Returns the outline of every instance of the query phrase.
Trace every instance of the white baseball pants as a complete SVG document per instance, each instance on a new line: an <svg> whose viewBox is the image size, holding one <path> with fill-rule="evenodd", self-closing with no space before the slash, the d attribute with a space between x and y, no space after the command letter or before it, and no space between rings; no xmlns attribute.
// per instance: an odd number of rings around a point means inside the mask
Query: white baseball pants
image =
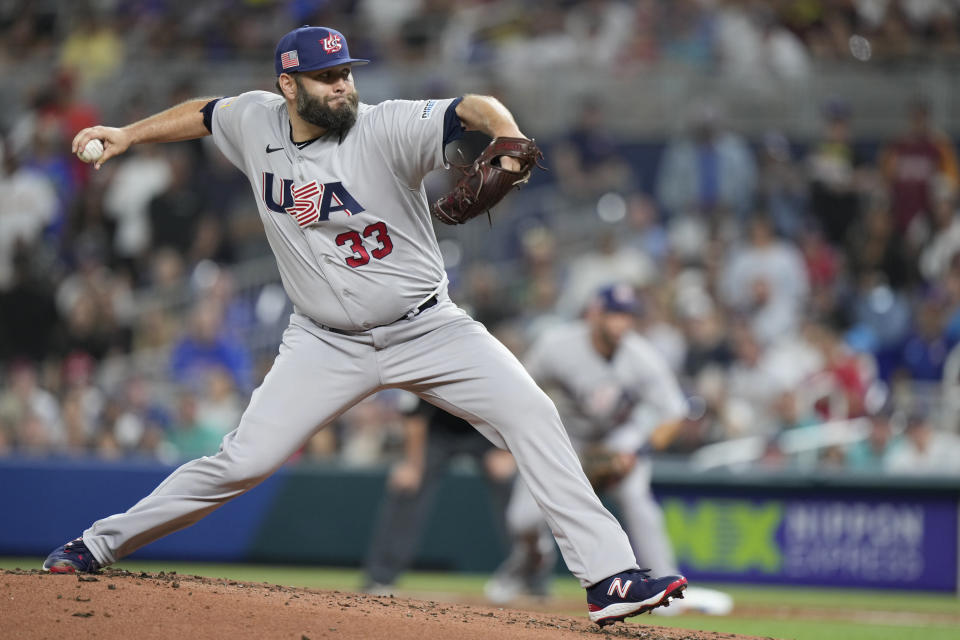
<svg viewBox="0 0 960 640"><path fill-rule="evenodd" d="M637 565L630 543L617 520L604 508L588 482L556 410L513 355L482 326L442 295L439 304L410 319L347 336L320 328L305 316L294 314L284 335L275 364L251 399L237 429L224 437L219 453L181 465L150 494L127 511L98 521L83 533L84 542L101 564L108 564L165 535L191 525L231 499L246 492L273 473L316 432L366 396L389 386L406 389L470 422L497 446L505 447L515 455L521 477L546 518L570 570L585 587Z"/></svg>

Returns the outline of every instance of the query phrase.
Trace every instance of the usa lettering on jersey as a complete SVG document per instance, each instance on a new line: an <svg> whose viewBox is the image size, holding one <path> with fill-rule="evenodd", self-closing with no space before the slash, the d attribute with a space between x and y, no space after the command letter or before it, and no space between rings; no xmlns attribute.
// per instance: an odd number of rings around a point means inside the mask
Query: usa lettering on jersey
<svg viewBox="0 0 960 640"><path fill-rule="evenodd" d="M331 214L341 211L350 216L366 210L348 191L340 181L321 183L316 180L297 186L292 179L280 178L280 202L276 202L275 177L272 172L263 172L261 196L266 207L273 212L291 215L301 228L329 220Z"/></svg>

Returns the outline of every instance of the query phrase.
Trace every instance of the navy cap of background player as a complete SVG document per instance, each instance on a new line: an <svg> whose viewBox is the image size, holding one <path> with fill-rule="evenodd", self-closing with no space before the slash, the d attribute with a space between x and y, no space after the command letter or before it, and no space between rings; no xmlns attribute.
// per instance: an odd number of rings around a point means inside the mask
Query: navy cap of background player
<svg viewBox="0 0 960 640"><path fill-rule="evenodd" d="M348 63L357 64L366 64L370 60L350 58L346 38L339 32L330 28L305 25L288 33L280 39L275 51L275 70L277 76L286 73L317 70Z"/></svg>
<svg viewBox="0 0 960 640"><path fill-rule="evenodd" d="M604 287L598 291L595 299L595 303L598 308L604 312L619 313L639 314L641 310L641 304L633 287L627 284L622 283Z"/></svg>

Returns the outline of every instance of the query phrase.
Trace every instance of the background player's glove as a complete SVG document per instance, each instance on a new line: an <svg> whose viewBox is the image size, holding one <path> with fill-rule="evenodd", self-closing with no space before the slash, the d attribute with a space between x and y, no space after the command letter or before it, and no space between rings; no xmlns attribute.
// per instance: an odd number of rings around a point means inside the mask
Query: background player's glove
<svg viewBox="0 0 960 640"><path fill-rule="evenodd" d="M499 137L492 140L472 165L458 167L463 173L452 191L439 199L431 207L431 213L440 221L449 225L462 224L489 210L501 200L511 188L520 186L528 181L534 166L541 166L538 161L543 157L534 140L512 137ZM499 159L502 155L517 159L521 165L519 171L510 171L501 167Z"/></svg>
<svg viewBox="0 0 960 640"><path fill-rule="evenodd" d="M592 446L581 454L581 461L584 472L595 491L599 492L610 488L622 480L633 468L636 462L636 455L614 451L602 445Z"/></svg>

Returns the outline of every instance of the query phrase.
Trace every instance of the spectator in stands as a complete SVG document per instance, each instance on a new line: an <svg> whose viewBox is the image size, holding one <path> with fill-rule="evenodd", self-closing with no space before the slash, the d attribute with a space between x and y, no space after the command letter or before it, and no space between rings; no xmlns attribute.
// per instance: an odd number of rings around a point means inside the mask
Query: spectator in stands
<svg viewBox="0 0 960 640"><path fill-rule="evenodd" d="M56 193L50 179L41 172L24 166L5 142L0 141L0 292L10 288L14 279L14 258L20 247L28 254L37 250L45 228L55 220L59 206Z"/></svg>
<svg viewBox="0 0 960 640"><path fill-rule="evenodd" d="M632 23L634 12L631 3L625 3L618 0L586 0L574 4L565 14L565 29L578 41L586 44L592 53L590 62L595 65L607 66L615 63L621 50L633 32Z"/></svg>
<svg viewBox="0 0 960 640"><path fill-rule="evenodd" d="M734 325L731 331L732 344L735 358L727 372L726 381L726 394L722 411L722 415L726 428L727 437L739 437L747 435L770 435L774 427L773 415L775 402L786 389L785 382L764 358L763 347L747 324L739 323Z"/></svg>
<svg viewBox="0 0 960 640"><path fill-rule="evenodd" d="M792 33L777 22L774 10L768 3L752 2L730 2L721 4L717 24L717 53L725 75L736 82L745 84L758 90L769 90L782 85L782 81L798 81L810 76L811 64L808 53L802 42Z"/></svg>
<svg viewBox="0 0 960 640"><path fill-rule="evenodd" d="M161 248L150 253L149 270L144 283L150 292L151 298L159 303L171 306L181 302L187 281L185 272L186 268L183 257L171 248Z"/></svg>
<svg viewBox="0 0 960 640"><path fill-rule="evenodd" d="M99 80L110 77L120 69L125 59L126 44L115 26L115 21L110 13L82 11L75 15L76 21L71 24L71 29L61 49L60 62L64 67L77 75L84 84L91 84Z"/></svg>
<svg viewBox="0 0 960 640"><path fill-rule="evenodd" d="M197 397L196 402L197 419L205 426L217 432L222 436L235 429L239 422L244 406L238 393L230 372L223 368L213 366L207 372L203 394Z"/></svg>
<svg viewBox="0 0 960 640"><path fill-rule="evenodd" d="M646 194L635 190L626 197L627 205L626 222L629 227L627 244L632 247L637 249L649 256L655 263L659 264L665 259L670 248L668 234L663 222L660 212L653 198Z"/></svg>
<svg viewBox="0 0 960 640"><path fill-rule="evenodd" d="M190 184L200 189L208 216L204 219L204 227L213 224L219 232L219 240L214 257L219 262L232 262L271 255L263 230L261 221L255 207L251 206L245 190L249 188L244 175L236 170L223 154L216 150L210 138L203 138L204 162L198 169L199 179L195 177Z"/></svg>
<svg viewBox="0 0 960 640"><path fill-rule="evenodd" d="M803 257L796 246L776 238L770 221L764 214L751 218L746 244L730 248L721 278L721 295L724 303L749 317L755 335L762 343L766 344L797 329L809 294L809 281Z"/></svg>
<svg viewBox="0 0 960 640"><path fill-rule="evenodd" d="M131 333L130 323L134 304L131 290L132 284L126 274L110 269L105 262L105 247L97 241L79 242L75 252L75 266L60 282L56 291L57 309L63 321L56 346L58 353L63 356L80 349L100 361L110 350L128 352Z"/></svg>
<svg viewBox="0 0 960 640"><path fill-rule="evenodd" d="M120 335L110 321L103 304L105 300L89 289L84 289L74 298L60 331L55 339L55 352L63 356L77 352L86 354L100 362L114 347L120 347L117 340L124 340L125 336Z"/></svg>
<svg viewBox="0 0 960 640"><path fill-rule="evenodd" d="M931 120L930 105L925 98L915 98L908 106L909 124L907 131L884 148L881 164L884 176L889 183L892 213L897 233L906 234L914 246L922 240L923 230L914 225L929 225L933 210L934 187L938 179L945 179L952 189L958 184L958 165L954 146L948 137L935 129Z"/></svg>
<svg viewBox="0 0 960 640"><path fill-rule="evenodd" d="M855 443L848 448L846 454L846 468L859 472L879 473L884 471L887 461L900 445L900 440L896 437L893 427L894 412L892 406L888 404L869 416L870 428L867 438Z"/></svg>
<svg viewBox="0 0 960 640"><path fill-rule="evenodd" d="M902 234L897 231L890 211L888 198L882 196L870 198L866 209L860 219L851 227L844 244L850 274L856 280L872 272L880 272L885 282L896 289L901 289L915 282L914 269L908 258Z"/></svg>
<svg viewBox="0 0 960 640"><path fill-rule="evenodd" d="M220 446L220 442L224 434L220 431L202 422L198 415L198 400L196 394L188 388L184 387L177 393L177 406L175 415L170 428L166 433L166 438L161 449L163 456L178 460L194 459L203 456L215 454Z"/></svg>
<svg viewBox="0 0 960 640"><path fill-rule="evenodd" d="M837 407L827 406L818 407L824 420L840 420L864 415L866 395L874 374L875 368L873 362L868 355L855 353L846 343L834 328L822 323L809 323L805 333L807 338L819 352L823 360L821 373L825 373L830 395L836 394L845 412L839 415L832 412Z"/></svg>
<svg viewBox="0 0 960 640"><path fill-rule="evenodd" d="M687 292L680 295L678 301L678 313L682 319L686 348L683 371L688 377L697 378L704 370L712 368L724 370L732 363L734 356L732 347L729 340L725 318L705 291L698 291L694 293Z"/></svg>
<svg viewBox="0 0 960 640"><path fill-rule="evenodd" d="M900 350L910 330L911 322L911 304L907 295L891 287L881 271L870 271L860 275L849 301L847 311L850 327L846 338L860 350L871 352L876 359L880 378L887 381L900 362Z"/></svg>
<svg viewBox="0 0 960 640"><path fill-rule="evenodd" d="M12 280L8 288L0 287L0 363L12 361L19 357L40 361L50 354L58 320L52 292L46 279L36 272L31 261L31 254L22 243L12 261Z"/></svg>
<svg viewBox="0 0 960 640"><path fill-rule="evenodd" d="M557 311L570 317L578 315L595 292L602 287L620 282L632 285L641 290L655 279L657 268L648 255L627 245L611 230L603 230L597 238L593 249L575 257L568 263L568 277L557 305Z"/></svg>
<svg viewBox="0 0 960 640"><path fill-rule="evenodd" d="M943 367L950 350L954 345L946 334L946 315L945 300L941 294L934 292L924 297L915 308L914 325L906 337L899 356L899 373L905 375L912 381L941 382L943 374Z"/></svg>
<svg viewBox="0 0 960 640"><path fill-rule="evenodd" d="M854 147L851 126L851 109L846 102L834 99L827 102L822 110L824 131L822 139L811 148L806 159L810 192L810 213L821 229L826 239L835 246L840 247L846 242L850 227L856 223L860 215L860 193L865 180L864 173L866 158Z"/></svg>
<svg viewBox="0 0 960 640"><path fill-rule="evenodd" d="M26 4L5 6L3 10L3 20L0 24L0 61L20 61L32 58L43 58L48 60L56 55L56 48L61 42L60 30L63 18L57 10L59 5L52 5L25 3Z"/></svg>
<svg viewBox="0 0 960 640"><path fill-rule="evenodd" d="M9 387L0 392L0 422L7 424L12 431L15 445L19 449L29 453L42 454L59 449L65 444L65 435L59 404L53 394L39 386L35 364L22 360L13 363L9 370Z"/></svg>
<svg viewBox="0 0 960 640"><path fill-rule="evenodd" d="M183 385L192 385L196 388L204 383L206 375L211 369L222 368L229 372L237 389L247 394L252 388L252 367L249 354L242 343L224 334L222 330L223 310L216 302L208 299L201 299L196 302L191 315L189 332L184 335L174 347L171 357L171 373L174 380Z"/></svg>
<svg viewBox="0 0 960 640"><path fill-rule="evenodd" d="M230 270L220 267L217 263L207 260L196 268L192 279L196 287L195 296L215 302L222 310L222 324L221 329L224 335L234 339L241 340L245 333L255 328L259 320L255 305L255 299L250 290L240 296L236 290L235 279Z"/></svg>
<svg viewBox="0 0 960 640"><path fill-rule="evenodd" d="M781 236L788 238L797 238L803 229L808 196L806 180L802 169L794 159L790 144L786 137L778 131L768 131L763 137L758 156L759 172L759 204L761 209L769 211L776 230Z"/></svg>
<svg viewBox="0 0 960 640"><path fill-rule="evenodd" d="M717 9L712 6L705 6L697 0L678 0L674 2L662 3L652 3L656 8L641 7L645 12L637 18L653 24L656 48L650 55L657 54L668 63L676 63L697 69L708 70L713 68L717 60L718 51L717 34Z"/></svg>
<svg viewBox="0 0 960 640"><path fill-rule="evenodd" d="M395 407L390 403L384 401L383 394L376 394L362 401L344 413L335 425L341 445L339 453L341 462L349 466L368 466L382 462L388 443L396 440L396 436L402 429Z"/></svg>
<svg viewBox="0 0 960 640"><path fill-rule="evenodd" d="M678 374L682 371L687 353L686 339L682 330L678 327L666 295L660 292L655 288L651 288L641 299L642 312L638 319L638 331L649 341L651 345L666 361L674 373Z"/></svg>
<svg viewBox="0 0 960 640"><path fill-rule="evenodd" d="M702 103L695 108L690 116L688 130L671 140L664 152L658 170L656 185L656 197L670 216L687 215L702 216L714 222L726 215L733 215L741 223L753 209L757 183L757 170L753 153L741 137L725 128L718 108L710 103Z"/></svg>
<svg viewBox="0 0 960 640"><path fill-rule="evenodd" d="M838 319L842 317L842 297L850 287L844 272L843 253L825 241L820 230L808 225L800 233L798 240L799 248L803 257L810 285L810 296L807 311L814 316L827 319Z"/></svg>
<svg viewBox="0 0 960 640"><path fill-rule="evenodd" d="M942 291L946 301L947 315L945 334L951 344L960 344L960 254L951 261L949 269L938 281L938 286Z"/></svg>
<svg viewBox="0 0 960 640"><path fill-rule="evenodd" d="M776 433L780 433L793 430L806 428L815 425L819 422L816 415L812 412L810 407L801 402L796 392L791 389L787 389L778 395L774 401L773 407L776 423Z"/></svg>
<svg viewBox="0 0 960 640"><path fill-rule="evenodd" d="M152 249L171 248L187 259L191 265L208 255L197 255L196 247L197 239L197 229L204 214L204 203L194 178L195 168L189 155L181 151L168 153L169 169L169 181L162 190L150 199L147 206L150 228L150 245Z"/></svg>
<svg viewBox="0 0 960 640"><path fill-rule="evenodd" d="M888 455L885 460L885 468L888 472L904 474L927 474L956 475L960 474L960 439L956 434L936 429L932 423L931 416L925 411L920 409L913 411L907 419L902 445Z"/></svg>
<svg viewBox="0 0 960 640"><path fill-rule="evenodd" d="M513 307L506 288L502 286L502 280L495 267L488 263L479 263L469 268L465 276L465 283L464 302L471 310L471 315L484 325L490 330L495 331L500 324L516 316L516 311Z"/></svg>
<svg viewBox="0 0 960 640"><path fill-rule="evenodd" d="M495 41L495 60L497 70L513 82L519 82L542 69L569 66L592 61L581 56L582 45L566 28L563 12L545 2L525 6L525 11L517 14L516 18L500 38Z"/></svg>
<svg viewBox="0 0 960 640"><path fill-rule="evenodd" d="M442 35L452 17L454 10L452 4L444 0L423 0L415 10L410 12L400 23L393 43L395 47L394 52L402 60L413 63L433 60L441 53L438 47Z"/></svg>
<svg viewBox="0 0 960 640"><path fill-rule="evenodd" d="M150 222L148 206L152 199L167 189L172 178L172 169L168 157L150 146L138 147L133 155L118 161L104 195L104 209L107 216L115 221L114 252L120 261L139 279L142 273L150 242Z"/></svg>
<svg viewBox="0 0 960 640"><path fill-rule="evenodd" d="M104 431L108 441L99 444L101 450L113 450L116 455L141 456L154 457L157 453L157 448L170 424L170 417L168 411L158 400L159 384L140 375L134 375L125 381L119 394L108 402L105 408Z"/></svg>
<svg viewBox="0 0 960 640"><path fill-rule="evenodd" d="M69 455L83 455L88 452L92 440L91 436L95 433L97 425L89 421L83 409L82 398L78 392L68 392L62 397L61 408L65 434L65 443L64 450Z"/></svg>
<svg viewBox="0 0 960 640"><path fill-rule="evenodd" d="M926 283L933 283L947 274L953 261L960 253L960 211L957 206L957 189L949 184L947 180L941 179L935 182L935 192L932 198L931 228L923 248L919 256L919 271Z"/></svg>
<svg viewBox="0 0 960 640"><path fill-rule="evenodd" d="M89 449L96 437L105 403L105 396L93 381L96 363L88 354L79 352L68 355L63 361L61 378L64 386L61 393L63 397L62 408L69 449L76 453L82 453Z"/></svg>
<svg viewBox="0 0 960 640"><path fill-rule="evenodd" d="M137 321L132 339L132 352L147 353L152 355L160 352L165 353L169 350L177 337L177 328L178 322L174 315L159 308L149 310L140 314Z"/></svg>
<svg viewBox="0 0 960 640"><path fill-rule="evenodd" d="M0 458L6 457L12 455L15 450L15 436L12 425L6 422L3 416L0 414Z"/></svg>
<svg viewBox="0 0 960 640"><path fill-rule="evenodd" d="M607 121L603 105L598 99L592 97L582 100L571 132L561 140L552 153L552 167L557 173L556 179L562 192L577 201L593 203L603 194L612 191L627 193L633 179L632 171L615 138L606 127Z"/></svg>
<svg viewBox="0 0 960 640"><path fill-rule="evenodd" d="M563 316L557 312L556 305L562 288L563 266L557 252L557 241L555 235L545 227L539 226L527 230L521 237L523 266L516 275L512 288L513 307L519 312L514 319L517 330L522 333L524 342L528 343L545 329L555 324L563 321Z"/></svg>

